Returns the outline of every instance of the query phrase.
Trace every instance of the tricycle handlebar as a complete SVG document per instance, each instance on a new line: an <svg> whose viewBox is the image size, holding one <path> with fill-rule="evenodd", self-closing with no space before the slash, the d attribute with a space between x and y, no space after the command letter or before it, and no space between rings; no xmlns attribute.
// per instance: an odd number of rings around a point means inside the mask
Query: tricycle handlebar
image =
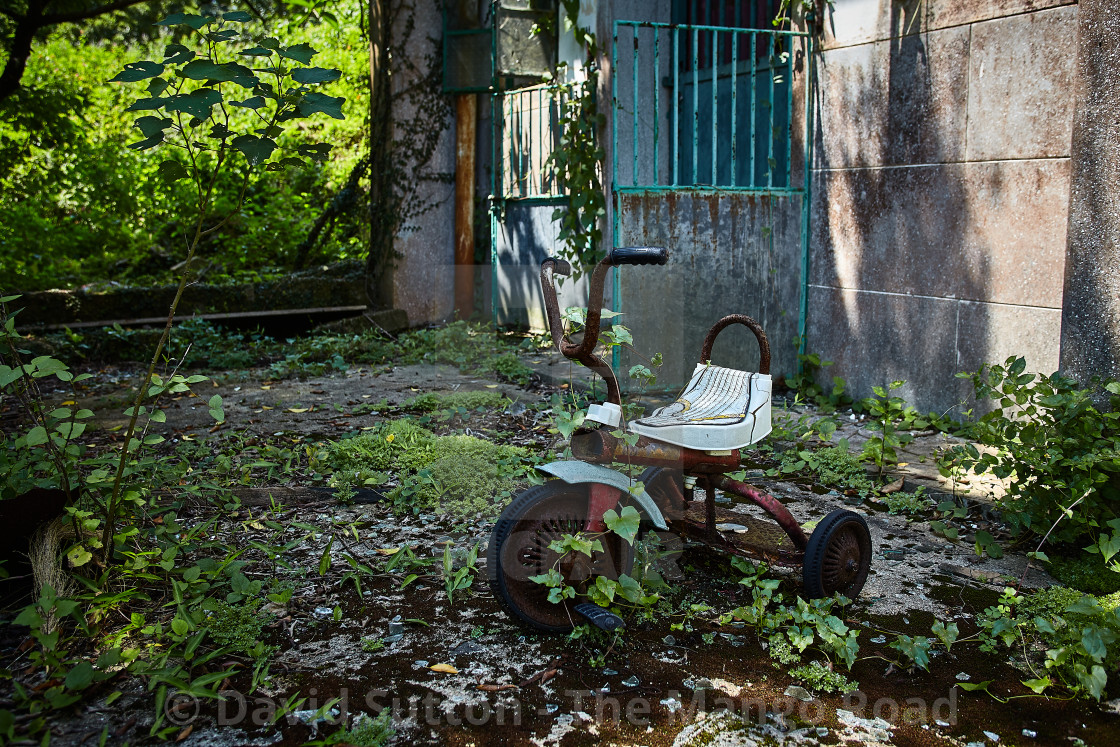
<svg viewBox="0 0 1120 747"><path fill-rule="evenodd" d="M607 385L607 402L621 405L620 389L614 373L609 364L593 352L599 339L605 275L611 267L626 264L665 264L669 254L664 248L648 247L623 247L611 250L604 259L597 264L592 274L583 340L578 344L574 343L564 334L553 277L553 273L565 276L571 275L571 265L566 261L552 256L542 262L540 279L544 297L549 327L556 348L567 358L578 361L602 377Z"/></svg>

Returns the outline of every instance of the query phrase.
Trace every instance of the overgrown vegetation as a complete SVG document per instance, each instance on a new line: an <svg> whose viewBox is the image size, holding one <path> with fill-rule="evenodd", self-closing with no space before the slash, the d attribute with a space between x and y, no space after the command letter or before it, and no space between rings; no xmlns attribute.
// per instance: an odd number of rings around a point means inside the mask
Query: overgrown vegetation
<svg viewBox="0 0 1120 747"><path fill-rule="evenodd" d="M495 517L518 486L528 481L527 452L522 448L503 445L467 435L439 436L406 418L384 423L355 437L328 444L313 460L313 465L322 463L333 471L336 484L379 485L388 482L390 472L398 476L389 496L400 509L414 513L438 511L449 515L462 522Z"/></svg>
<svg viewBox="0 0 1120 747"><path fill-rule="evenodd" d="M134 94L124 87L103 85L127 63L137 59L161 62L168 44L182 44L191 33L182 27L152 25L159 17L138 13L129 27L105 23L94 28L58 27L32 56L19 93L0 104L0 287L28 290L113 281L144 285L169 282L193 227L178 214L186 192L182 182L173 189L158 188L167 173L163 154L123 147L137 139L129 132L137 115L153 114L133 105ZM272 178L251 185L246 193L250 207L203 240L204 261L195 266L211 280L234 278L256 279L262 274L296 267L301 244L311 233L324 205L343 199L346 204L302 262L365 257L369 233L356 199L366 183L350 186L349 181L361 158L366 129L360 116L295 128L285 124L277 142L281 148L294 146L297 140L312 147L338 145L330 158L273 172ZM362 4L347 1L306 13L302 7L267 3L261 7L291 48L315 47L321 68L342 71L336 92L350 101L363 101L369 61L353 51L365 48L361 24ZM240 174L225 174L214 187L213 215L222 215L239 200ZM226 108L235 123L253 115L251 109ZM253 100L249 90L235 100Z"/></svg>
<svg viewBox="0 0 1120 747"><path fill-rule="evenodd" d="M1031 533L1050 541L1084 545L1089 552L1100 554L1109 563L1120 549L1120 460L1116 459L1120 440L1120 381L1103 382L1104 407L1094 403L1093 392L1057 372L1049 376L1025 372L1026 360L1012 356L1002 365L988 365L975 374L966 374L975 387L977 399L992 401L996 406L970 427L968 435L986 450L982 452L973 443L953 447L940 463L945 474L957 469L1009 479L1005 516L1015 534ZM1112 563L1113 570L1120 570L1120 564Z"/></svg>

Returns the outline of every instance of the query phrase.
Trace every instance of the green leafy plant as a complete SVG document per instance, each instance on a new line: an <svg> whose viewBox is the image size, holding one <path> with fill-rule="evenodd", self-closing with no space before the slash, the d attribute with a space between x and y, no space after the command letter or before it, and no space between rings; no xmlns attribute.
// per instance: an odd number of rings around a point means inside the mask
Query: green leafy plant
<svg viewBox="0 0 1120 747"><path fill-rule="evenodd" d="M943 474L959 471L991 474L1008 482L1007 494L1001 499L1003 514L1015 535L1029 532L1041 535L1039 550L1046 541L1075 543L1098 555L1116 571L1120 566L1114 559L1120 548L1120 416L1120 381L1104 382L1101 397L1107 399L1107 409L1097 407L1090 390L1080 388L1075 381L1058 373L1047 376L1025 372L1026 362L1022 357L1011 357L1002 365L986 366L976 373L960 375L972 380L978 400L991 400L996 406L970 426L968 435L984 449L970 443L953 446L938 462Z"/></svg>
<svg viewBox="0 0 1120 747"><path fill-rule="evenodd" d="M124 435L119 461L106 506L102 545L107 556L121 502L128 456L140 444L133 438L145 399L180 386L155 382L155 371L172 329L176 309L191 277L191 266L203 238L225 223L241 206L252 175L261 168L271 172L325 158L332 146L324 144L282 148L277 140L284 123L323 113L341 120L343 100L320 93L314 87L339 79L340 71L308 66L316 52L308 43L285 48L273 37L257 37L255 45L249 47L241 26L252 18L241 10L214 17L176 12L159 25L190 28L200 52L175 42L166 47L162 61L144 60L130 63L110 82L135 83L146 81L146 96L133 103L129 110L148 112L134 122L144 138L128 147L140 150L166 144L181 150L181 157L163 160L158 171L167 183L188 180L193 192L193 230L187 243L183 274L168 313L168 319L137 394ZM241 186L236 203L215 222L213 196L224 170L232 167L240 155ZM235 43L240 46L239 55L261 66L252 68L233 60L228 50ZM238 109L247 113L242 119L232 114Z"/></svg>
<svg viewBox="0 0 1120 747"><path fill-rule="evenodd" d="M890 393L906 384L904 381L893 381L886 387L873 387L874 397L864 401L864 405L870 417L867 428L878 433L865 443L861 458L872 460L878 468L880 479L885 468L899 462L897 450L913 440L913 435L904 431L899 427L922 428L928 427L928 421L922 418L899 397L894 396Z"/></svg>
<svg viewBox="0 0 1120 747"><path fill-rule="evenodd" d="M1075 694L1100 700L1108 683L1108 672L1114 672L1120 657L1120 613L1117 609L1120 599L1099 600L1095 597L1060 588L1046 589L1023 597L1011 588L1005 590L998 605L988 608L978 619L984 649L992 651L1007 649L1022 651L1025 657L1019 665L1033 676L1022 683L1034 692L1041 693L1054 685ZM989 681L966 689L986 689Z"/></svg>
<svg viewBox="0 0 1120 747"><path fill-rule="evenodd" d="M853 404L852 398L845 393L846 381L839 377L833 377L831 390L826 391L818 382L825 368L835 365L832 361L823 360L817 353L798 353L798 372L785 378L786 386L798 394L802 400L816 405L823 413L828 414ZM794 344L800 348L801 338L794 338Z"/></svg>
<svg viewBox="0 0 1120 747"><path fill-rule="evenodd" d="M553 564L545 573L530 577L529 580L549 588L549 602L560 603L567 599L574 599L583 592L592 603L623 613L636 611L648 617L661 597L643 586L643 579L637 579L622 573L617 580L598 575L583 588L579 589L568 583L559 570L564 561L572 554L581 554L591 558L595 552L603 552L602 537L608 533L614 533L631 545L635 543L640 523L640 514L633 506L624 506L619 512L609 508L602 517L606 528L605 532L580 532L574 535L565 534L550 543L549 549L558 555Z"/></svg>
<svg viewBox="0 0 1120 747"><path fill-rule="evenodd" d="M859 683L849 679L841 673L833 670L828 665L817 660L814 660L805 665L790 669L789 674L794 680L801 681L807 688L821 692L849 693L858 689Z"/></svg>
<svg viewBox="0 0 1120 747"><path fill-rule="evenodd" d="M574 278L578 279L603 257L601 223L606 214L606 200L601 178L605 152L599 143L597 132L606 119L598 109L597 98L599 49L593 32L578 25L580 0L562 0L561 22L575 37L576 42L586 53L585 78L560 85L560 110L559 123L561 130L559 146L547 157L546 166L552 169L559 183L570 197L566 206L555 208L551 219L561 227L556 238L564 244L561 255L571 262Z"/></svg>
<svg viewBox="0 0 1120 747"><path fill-rule="evenodd" d="M774 656L785 664L796 663L804 652L811 647L825 656L830 662L835 656L851 670L859 650L858 630L850 629L844 621L834 613L834 607L839 611L851 602L842 596L808 601L798 598L794 605L783 605L783 595L779 592L780 580L764 578L767 568L764 564L755 565L740 563L735 566L745 574L739 582L750 589L752 598L750 604L740 606L719 618L722 624L739 621L753 627L760 638L766 641Z"/></svg>
<svg viewBox="0 0 1120 747"><path fill-rule="evenodd" d="M819 484L830 487L853 490L862 495L869 495L874 487L859 457L851 452L846 439L842 439L834 445L815 449L788 449L779 453L779 465L766 471L769 476L777 476L795 474L806 474L812 476Z"/></svg>
<svg viewBox="0 0 1120 747"><path fill-rule="evenodd" d="M478 572L477 563L479 548L476 543L467 554L460 565L455 562L450 544L444 546L441 570L445 590L447 594L449 603L454 603L454 594L459 591L469 589L473 584L475 576Z"/></svg>

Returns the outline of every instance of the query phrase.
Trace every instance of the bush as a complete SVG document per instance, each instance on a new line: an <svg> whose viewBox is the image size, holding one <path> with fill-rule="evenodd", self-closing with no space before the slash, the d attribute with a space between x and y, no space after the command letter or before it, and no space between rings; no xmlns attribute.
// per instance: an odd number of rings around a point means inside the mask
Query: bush
<svg viewBox="0 0 1120 747"><path fill-rule="evenodd" d="M953 447L940 461L942 474L973 470L979 474L989 472L999 479L1011 479L1007 493L1002 500L1004 517L1016 534L1050 532L1050 541L1078 543L1110 560L1120 546L1120 382L1105 381L1102 397L1108 396L1107 408L1097 409L1090 390L1080 388L1077 382L1058 373L1047 376L1024 372L1026 364L1022 357L1011 357L1002 365L987 366L973 374L957 374L972 380L978 400L992 400L997 406L969 427L967 435L987 448L982 454L972 443Z"/></svg>

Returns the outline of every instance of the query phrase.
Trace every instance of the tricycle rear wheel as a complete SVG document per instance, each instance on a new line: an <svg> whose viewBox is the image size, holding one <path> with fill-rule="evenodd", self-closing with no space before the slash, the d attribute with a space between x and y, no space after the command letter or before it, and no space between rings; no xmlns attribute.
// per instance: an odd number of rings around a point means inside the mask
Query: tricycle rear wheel
<svg viewBox="0 0 1120 747"><path fill-rule="evenodd" d="M487 550L487 575L492 592L505 609L517 620L539 630L555 633L568 633L584 619L573 610L574 605L586 600L584 595L587 585L600 575L615 580L632 570L634 560L633 547L616 534L608 532L600 537L604 551L594 553L590 559L580 554L562 559L548 545L566 534L576 535L586 523L589 499L588 484L571 485L561 481L553 481L522 492L502 513L493 531ZM545 573L558 562L561 574L567 583L576 589L578 597L557 603L548 600L550 588L529 578Z"/></svg>
<svg viewBox="0 0 1120 747"><path fill-rule="evenodd" d="M837 508L818 523L807 544L804 558L803 577L805 596L810 599L828 597L837 592L854 600L863 588L869 572L872 550L870 533L864 518L855 512Z"/></svg>

